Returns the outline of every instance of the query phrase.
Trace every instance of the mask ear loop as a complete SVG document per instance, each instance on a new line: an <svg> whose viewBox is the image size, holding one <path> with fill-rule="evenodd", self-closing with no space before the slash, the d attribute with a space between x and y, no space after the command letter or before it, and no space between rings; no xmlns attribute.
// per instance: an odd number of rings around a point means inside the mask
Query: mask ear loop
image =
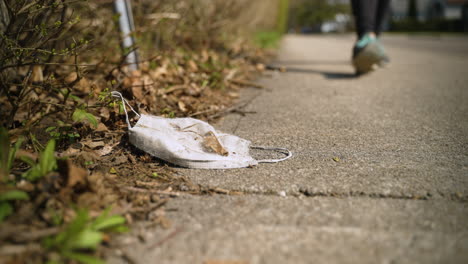
<svg viewBox="0 0 468 264"><path fill-rule="evenodd" d="M279 159L271 159L257 160L258 163L277 163L288 159L292 157L293 155L291 151L285 148L266 147L260 146L250 146L251 149L268 150L276 151L286 155L286 157Z"/></svg>
<svg viewBox="0 0 468 264"><path fill-rule="evenodd" d="M121 93L116 91L112 91L111 94L114 97L120 98L122 102L123 108L125 113L127 125L128 125L129 129L133 128L132 127L129 121L128 114L126 107L127 104L133 112L134 113L139 117L140 117L140 114L137 113L129 103L122 95Z"/></svg>

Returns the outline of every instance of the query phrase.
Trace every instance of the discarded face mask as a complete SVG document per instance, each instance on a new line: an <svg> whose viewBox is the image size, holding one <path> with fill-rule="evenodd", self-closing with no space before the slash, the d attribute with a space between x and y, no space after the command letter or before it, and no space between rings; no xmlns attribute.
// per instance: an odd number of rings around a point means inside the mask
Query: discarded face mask
<svg viewBox="0 0 468 264"><path fill-rule="evenodd" d="M203 121L191 118L166 118L150 115L138 114L123 97L119 92L113 91L112 96L121 98L126 117L126 121L129 128L129 138L131 143L138 148L156 157L168 162L182 167L204 169L217 169L240 168L258 165L260 163L274 163L282 161L292 157L292 153L288 150L283 148L279 148L257 147L251 146L251 142L233 135L222 133L217 131L210 125ZM281 159L263 160L257 160L250 156L249 151L251 149L271 150L283 153L287 156ZM126 103L139 118L136 124L132 127L129 121L126 107Z"/></svg>

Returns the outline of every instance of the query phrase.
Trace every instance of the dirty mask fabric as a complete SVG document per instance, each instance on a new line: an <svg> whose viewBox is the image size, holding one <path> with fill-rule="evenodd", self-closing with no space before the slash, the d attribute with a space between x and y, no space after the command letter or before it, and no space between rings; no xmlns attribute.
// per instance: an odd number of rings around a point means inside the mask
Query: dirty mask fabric
<svg viewBox="0 0 468 264"><path fill-rule="evenodd" d="M135 146L151 155L178 166L189 168L206 169L225 169L249 167L258 165L260 163L275 163L291 158L292 154L288 149L282 148L259 147L251 146L251 142L236 136L216 131L211 125L206 122L192 118L165 118L151 115L139 114L135 111L124 97L119 92L111 91L112 96L121 98L126 117L126 121L129 129L129 140ZM280 159L257 160L250 156L249 150L253 148L263 150L267 150L279 152L287 156ZM126 105L140 118L132 128L129 120Z"/></svg>

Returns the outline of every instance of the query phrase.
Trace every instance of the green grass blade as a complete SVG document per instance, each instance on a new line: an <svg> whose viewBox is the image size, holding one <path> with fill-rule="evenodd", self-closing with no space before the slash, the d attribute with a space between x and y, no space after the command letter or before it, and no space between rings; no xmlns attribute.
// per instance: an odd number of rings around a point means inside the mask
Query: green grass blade
<svg viewBox="0 0 468 264"><path fill-rule="evenodd" d="M55 145L56 145L55 140L54 141L53 139L48 142L46 147L44 151L41 153L40 158L39 164L41 169L41 173L44 177L47 173L56 169L57 165L55 155L54 157Z"/></svg>
<svg viewBox="0 0 468 264"><path fill-rule="evenodd" d="M119 226L125 224L126 220L124 217L117 215L100 220L99 222L96 222L92 225L93 229L98 231L107 229Z"/></svg>
<svg viewBox="0 0 468 264"><path fill-rule="evenodd" d="M82 253L68 252L64 252L62 255L67 258L71 260L74 260L84 264L104 264L106 263L102 260L98 258L88 255Z"/></svg>
<svg viewBox="0 0 468 264"><path fill-rule="evenodd" d="M29 197L27 193L22 191L16 190L11 190L0 194L0 201L19 200L29 200Z"/></svg>
<svg viewBox="0 0 468 264"><path fill-rule="evenodd" d="M7 202L0 202L0 223L7 217L13 213L13 207Z"/></svg>
<svg viewBox="0 0 468 264"><path fill-rule="evenodd" d="M103 233L88 229L84 229L86 230L82 230L76 238L71 244L70 248L75 249L96 249L97 247L101 242L103 238Z"/></svg>
<svg viewBox="0 0 468 264"><path fill-rule="evenodd" d="M0 180L5 180L8 176L9 172L8 159L9 161L10 144L8 135L8 131L3 127L0 127Z"/></svg>

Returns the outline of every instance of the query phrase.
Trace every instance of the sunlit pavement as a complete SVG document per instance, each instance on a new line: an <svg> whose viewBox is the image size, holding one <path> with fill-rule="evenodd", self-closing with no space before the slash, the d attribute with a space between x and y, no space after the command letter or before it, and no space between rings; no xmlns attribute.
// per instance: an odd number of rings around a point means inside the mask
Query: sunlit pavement
<svg viewBox="0 0 468 264"><path fill-rule="evenodd" d="M243 92L243 101L257 96L245 110L256 113L243 116L232 114L216 125L222 130L250 140L255 144L290 148L295 156L290 160L276 164L262 164L254 168L219 171L177 169L180 174L203 186L221 189L232 193L200 196L185 195L170 201L166 207L166 217L173 221L169 229L136 229L144 239L140 240L129 238L125 253L137 263L468 263L468 37L415 37L388 35L382 39L392 60L388 67L355 79L349 60L354 39L352 35L331 36L289 36L285 38L275 65L287 66L288 72L267 72L260 82L266 87L262 90L248 89ZM115 257L110 262L120 262L121 258Z"/></svg>

